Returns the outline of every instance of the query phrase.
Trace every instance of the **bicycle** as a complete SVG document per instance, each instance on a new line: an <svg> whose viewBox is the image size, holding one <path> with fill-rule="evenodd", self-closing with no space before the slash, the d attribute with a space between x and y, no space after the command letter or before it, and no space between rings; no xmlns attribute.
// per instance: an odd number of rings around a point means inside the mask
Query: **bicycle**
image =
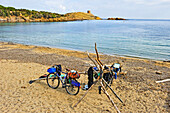
<svg viewBox="0 0 170 113"><path fill-rule="evenodd" d="M46 79L48 86L54 89L58 88L60 84L60 80L62 84L62 88L65 88L68 94L73 95L77 95L79 93L80 85L80 84L76 79L80 77L80 75L77 71L71 70L66 69L67 72L62 72L61 65L55 65L53 66L46 71L50 74L47 75L47 79Z"/></svg>
<svg viewBox="0 0 170 113"><path fill-rule="evenodd" d="M113 79L117 79L117 74L121 72L121 68L120 64L116 63L113 64L113 66L112 64L110 68L106 66L103 68L106 70L108 70L108 72L103 74L103 77L105 81L106 81L109 86L111 86L111 85L113 81ZM104 83L103 83L106 88L107 90L107 85Z"/></svg>

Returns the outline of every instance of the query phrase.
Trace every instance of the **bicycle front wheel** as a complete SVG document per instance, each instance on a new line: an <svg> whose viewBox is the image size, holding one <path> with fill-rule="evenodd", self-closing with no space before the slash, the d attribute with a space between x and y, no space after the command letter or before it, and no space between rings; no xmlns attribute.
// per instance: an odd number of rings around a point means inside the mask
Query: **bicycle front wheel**
<svg viewBox="0 0 170 113"><path fill-rule="evenodd" d="M79 89L81 89L77 86L75 86L71 84L71 80L66 80L66 87L65 87L68 94L73 95L77 95L79 93ZM76 82L78 81L76 80L75 80Z"/></svg>
<svg viewBox="0 0 170 113"><path fill-rule="evenodd" d="M54 89L58 88L58 87L60 83L59 77L57 75L53 74L48 74L47 76L47 80L46 78L48 86Z"/></svg>

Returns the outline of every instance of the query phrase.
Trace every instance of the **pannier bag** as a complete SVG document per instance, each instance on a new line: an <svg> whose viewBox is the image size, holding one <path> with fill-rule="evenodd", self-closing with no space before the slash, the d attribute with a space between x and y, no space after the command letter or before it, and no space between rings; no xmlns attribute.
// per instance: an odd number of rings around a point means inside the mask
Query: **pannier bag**
<svg viewBox="0 0 170 113"><path fill-rule="evenodd" d="M56 72L56 68L52 67L50 68L48 68L47 72L52 73Z"/></svg>
<svg viewBox="0 0 170 113"><path fill-rule="evenodd" d="M53 66L49 68L48 68L47 72L52 73L58 72L58 73L62 71L61 65L55 65Z"/></svg>
<svg viewBox="0 0 170 113"><path fill-rule="evenodd" d="M121 69L120 64L116 63L111 66L113 69L112 68L113 72L117 72L115 73L119 72L117 71L121 72Z"/></svg>
<svg viewBox="0 0 170 113"><path fill-rule="evenodd" d="M78 78L80 78L80 74L76 71L75 70L71 70L68 74L69 77L73 79Z"/></svg>
<svg viewBox="0 0 170 113"><path fill-rule="evenodd" d="M72 80L71 79L71 83L73 86L80 87L80 83L76 81Z"/></svg>

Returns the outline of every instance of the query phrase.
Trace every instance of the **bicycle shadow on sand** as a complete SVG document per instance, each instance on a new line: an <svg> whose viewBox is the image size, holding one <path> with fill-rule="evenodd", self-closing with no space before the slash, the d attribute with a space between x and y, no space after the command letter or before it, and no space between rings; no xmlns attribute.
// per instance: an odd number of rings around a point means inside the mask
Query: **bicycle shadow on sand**
<svg viewBox="0 0 170 113"><path fill-rule="evenodd" d="M44 88L44 89L48 90L52 89L53 90L58 91L62 93L66 93L66 91L64 87L63 89L61 83L58 88L54 89L50 88L46 82L44 81L37 81L32 84L38 84Z"/></svg>

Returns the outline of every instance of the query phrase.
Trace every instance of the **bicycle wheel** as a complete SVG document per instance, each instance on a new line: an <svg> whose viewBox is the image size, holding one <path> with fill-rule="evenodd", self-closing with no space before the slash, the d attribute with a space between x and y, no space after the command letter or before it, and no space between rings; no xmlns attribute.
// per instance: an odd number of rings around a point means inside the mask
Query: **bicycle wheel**
<svg viewBox="0 0 170 113"><path fill-rule="evenodd" d="M105 77L104 79L107 83L110 87L113 81L113 77L114 78L112 74L109 73L109 74L106 79ZM107 91L107 87L108 87L104 81L102 81L102 82L106 89Z"/></svg>
<svg viewBox="0 0 170 113"><path fill-rule="evenodd" d="M71 80L68 80L67 78L66 83L66 87L65 87L68 94L73 95L77 95L79 92L79 87L75 86L71 84ZM78 81L76 80L75 80L76 82Z"/></svg>
<svg viewBox="0 0 170 113"><path fill-rule="evenodd" d="M48 86L54 89L58 88L58 87L60 83L59 77L57 75L53 74L48 74L47 76L47 80L46 78Z"/></svg>

